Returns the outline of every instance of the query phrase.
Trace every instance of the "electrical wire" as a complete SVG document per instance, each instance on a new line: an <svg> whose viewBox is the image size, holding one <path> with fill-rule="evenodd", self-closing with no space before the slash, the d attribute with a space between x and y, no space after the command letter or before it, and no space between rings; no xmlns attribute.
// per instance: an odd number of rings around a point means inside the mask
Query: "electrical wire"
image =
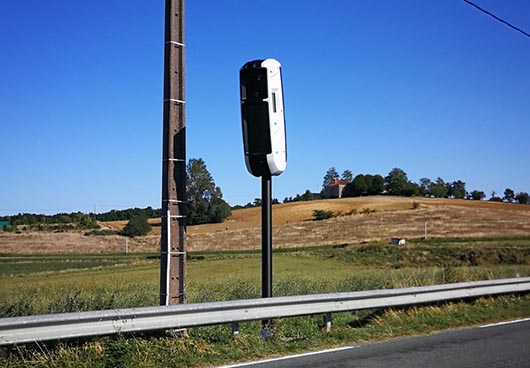
<svg viewBox="0 0 530 368"><path fill-rule="evenodd" d="M480 11L492 17L498 21L517 31L530 38L530 34L521 29L502 19L498 17L492 13L482 8L476 4L468 0L462 0L465 2L474 7Z"/></svg>

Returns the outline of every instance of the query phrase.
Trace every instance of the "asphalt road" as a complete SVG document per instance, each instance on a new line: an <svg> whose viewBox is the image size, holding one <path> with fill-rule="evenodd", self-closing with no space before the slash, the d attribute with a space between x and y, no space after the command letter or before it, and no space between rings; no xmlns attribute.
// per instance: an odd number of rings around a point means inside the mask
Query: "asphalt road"
<svg viewBox="0 0 530 368"><path fill-rule="evenodd" d="M504 324L448 331L427 335L398 339L382 342L364 344L356 347L349 347L339 350L314 354L290 357L264 362L257 362L235 365L232 367L272 368L296 368L301 367L344 368L349 367L362 368L385 367L422 367L437 368L446 367L457 368L461 367L472 368L521 368L530 367L530 320L523 320Z"/></svg>

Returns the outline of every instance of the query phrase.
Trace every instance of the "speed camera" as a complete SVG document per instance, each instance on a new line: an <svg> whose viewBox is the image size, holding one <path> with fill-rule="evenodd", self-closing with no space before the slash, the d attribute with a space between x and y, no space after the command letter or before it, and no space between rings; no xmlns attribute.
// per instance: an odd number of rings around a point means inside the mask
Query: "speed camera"
<svg viewBox="0 0 530 368"><path fill-rule="evenodd" d="M263 176L279 175L286 169L286 138L284 112L284 102L282 84L281 65L276 59L267 59L247 62L240 68L240 95L242 126L246 167L251 174L258 177Z"/></svg>

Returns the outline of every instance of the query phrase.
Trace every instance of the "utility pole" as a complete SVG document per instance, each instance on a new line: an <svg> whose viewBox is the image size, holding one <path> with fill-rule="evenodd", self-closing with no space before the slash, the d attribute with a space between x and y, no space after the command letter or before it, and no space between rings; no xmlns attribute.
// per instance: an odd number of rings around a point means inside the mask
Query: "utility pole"
<svg viewBox="0 0 530 368"><path fill-rule="evenodd" d="M186 297L186 250L185 246L187 205L186 198L186 158L185 135L185 83L184 62L185 58L184 29L184 0L166 0L165 5L164 67L163 124L163 155L162 188L161 239L160 305L165 305L185 303Z"/></svg>

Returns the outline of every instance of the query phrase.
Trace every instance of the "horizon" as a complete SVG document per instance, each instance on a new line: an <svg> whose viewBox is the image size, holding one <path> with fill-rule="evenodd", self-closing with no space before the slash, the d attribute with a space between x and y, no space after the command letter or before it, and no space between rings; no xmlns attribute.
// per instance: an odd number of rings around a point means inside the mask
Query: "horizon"
<svg viewBox="0 0 530 368"><path fill-rule="evenodd" d="M467 191L481 190L489 197L493 190L500 196L507 187L517 192L530 192L529 177L523 165L530 157L530 146L523 142L530 134L528 95L530 90L530 39L459 0L437 3L408 0L397 3L390 0L373 3L339 1L326 7L315 1L269 2L267 6L223 0L213 3L200 0L186 3L186 54L187 158L202 158L230 206L243 205L260 197L260 182L245 170L239 106L239 68L249 60L272 57L282 62L287 138L287 170L273 181L273 196L280 200L306 191L319 192L326 169L385 175L394 167L402 168L413 183L422 178L465 181ZM104 212L114 209L161 207L163 38L164 2L134 3L118 0L111 2L95 1L88 5L66 1L48 2L4 3L0 12L0 31L4 35L0 97L3 174L0 183L0 217L17 213ZM481 0L477 4L529 32L530 3L520 0L505 1Z"/></svg>
<svg viewBox="0 0 530 368"><path fill-rule="evenodd" d="M409 196L399 195L392 195L384 191L383 193L371 195L350 196L346 197L325 197L307 200L291 200L286 202L277 198L273 198L273 202L278 199L278 203L272 203L272 205L292 204L304 202L324 201L335 200L379 197L396 198L416 200L424 199L429 200L450 200L478 202L489 202L493 204L499 204L497 203L519 205L521 203L502 201L493 201L490 199L485 198L481 199L448 197L436 197L432 195L413 195ZM64 214L69 215L77 213L88 215L105 215L113 211L120 212L124 212L132 210L146 210L150 208L155 211L161 210L161 207L144 206L144 207L113 208L103 212L86 212L80 211L49 213L28 213L28 212L4 215L0 215L0 218L14 217L22 215L46 216L51 217ZM253 201L242 204L230 205L232 211L257 207L261 205L255 205ZM310 192L314 195L320 194L323 192ZM303 193L298 193L295 195L303 195L307 190ZM157 218L161 216L156 216L154 217L147 217L150 218ZM216 224L210 222L206 224ZM296 196L291 196L289 198L293 198ZM119 222L124 220L115 220ZM260 200L262 198L254 198ZM100 221L107 221L105 220L97 220ZM523 203L522 205L529 205Z"/></svg>

